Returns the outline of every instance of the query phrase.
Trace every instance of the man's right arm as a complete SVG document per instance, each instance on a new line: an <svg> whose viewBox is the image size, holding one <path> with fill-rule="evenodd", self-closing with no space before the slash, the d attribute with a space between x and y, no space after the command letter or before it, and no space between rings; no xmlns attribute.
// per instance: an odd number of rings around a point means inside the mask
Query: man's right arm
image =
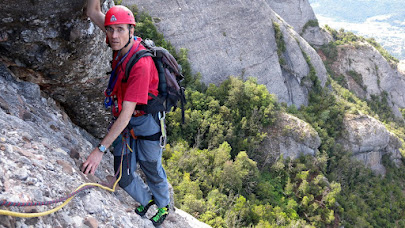
<svg viewBox="0 0 405 228"><path fill-rule="evenodd" d="M105 32L104 22L105 18L105 14L101 11L100 0L88 0L87 3L87 12L86 10L87 15L99 28Z"/></svg>

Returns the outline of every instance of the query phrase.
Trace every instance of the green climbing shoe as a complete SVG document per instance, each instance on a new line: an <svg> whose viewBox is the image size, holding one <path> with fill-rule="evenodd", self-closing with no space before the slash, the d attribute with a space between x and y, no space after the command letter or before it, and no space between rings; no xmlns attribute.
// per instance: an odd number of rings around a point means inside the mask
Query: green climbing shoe
<svg viewBox="0 0 405 228"><path fill-rule="evenodd" d="M151 200L150 200L148 204L145 206L141 205L136 208L135 211L137 214L143 217L147 212L150 206L151 206L156 203L154 201L153 199Z"/></svg>
<svg viewBox="0 0 405 228"><path fill-rule="evenodd" d="M150 219L155 227L158 226L160 226L162 224L169 213L169 207L167 204L167 206L162 208L158 208L158 212Z"/></svg>

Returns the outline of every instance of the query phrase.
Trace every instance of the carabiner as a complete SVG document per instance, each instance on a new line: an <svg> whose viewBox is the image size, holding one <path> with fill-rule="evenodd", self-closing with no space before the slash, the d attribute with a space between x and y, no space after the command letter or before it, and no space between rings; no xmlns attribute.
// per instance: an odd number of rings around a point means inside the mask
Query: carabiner
<svg viewBox="0 0 405 228"><path fill-rule="evenodd" d="M160 142L160 146L163 150L164 149L167 142L167 137L165 125L165 114L166 116L165 112L158 112L158 116L160 121L161 133Z"/></svg>
<svg viewBox="0 0 405 228"><path fill-rule="evenodd" d="M166 114L165 112L158 112L158 116L159 120L162 120L163 119L164 121Z"/></svg>
<svg viewBox="0 0 405 228"><path fill-rule="evenodd" d="M160 144L159 142L161 149L164 149L167 142L167 137L166 137L162 135L160 137Z"/></svg>
<svg viewBox="0 0 405 228"><path fill-rule="evenodd" d="M113 102L111 97L106 97L104 101L104 104L106 109L111 106Z"/></svg>

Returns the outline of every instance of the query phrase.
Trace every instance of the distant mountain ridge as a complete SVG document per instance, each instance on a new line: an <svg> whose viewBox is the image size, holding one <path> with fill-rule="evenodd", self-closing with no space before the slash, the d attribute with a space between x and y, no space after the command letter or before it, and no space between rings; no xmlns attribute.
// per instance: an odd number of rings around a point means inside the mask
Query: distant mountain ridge
<svg viewBox="0 0 405 228"><path fill-rule="evenodd" d="M378 1L374 0L362 0L358 1L346 0L337 1L327 0L308 0L314 10L316 14L333 17L341 20L345 20L353 22L363 22L367 19L371 17L379 15L390 14L394 15L393 21L394 20L404 19L405 15L404 5L404 1L400 0L395 0L391 1L385 0Z"/></svg>
<svg viewBox="0 0 405 228"><path fill-rule="evenodd" d="M372 0L352 1L346 0L339 1L325 0L309 0L310 3L321 25L325 25L326 24L333 28L338 30L341 28L369 38L371 37L375 38L378 42L394 56L401 60L405 60L405 14L404 1L400 0L389 1L387 0L378 1Z"/></svg>

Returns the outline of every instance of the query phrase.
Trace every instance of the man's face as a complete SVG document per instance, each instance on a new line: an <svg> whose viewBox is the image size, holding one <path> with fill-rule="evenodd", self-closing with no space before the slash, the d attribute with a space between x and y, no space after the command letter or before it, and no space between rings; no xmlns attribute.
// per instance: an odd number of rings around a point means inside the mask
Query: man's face
<svg viewBox="0 0 405 228"><path fill-rule="evenodd" d="M110 45L113 50L119 50L123 48L127 43L129 39L129 29L127 24L117 24L113 25L110 25L106 27L106 31Z"/></svg>

